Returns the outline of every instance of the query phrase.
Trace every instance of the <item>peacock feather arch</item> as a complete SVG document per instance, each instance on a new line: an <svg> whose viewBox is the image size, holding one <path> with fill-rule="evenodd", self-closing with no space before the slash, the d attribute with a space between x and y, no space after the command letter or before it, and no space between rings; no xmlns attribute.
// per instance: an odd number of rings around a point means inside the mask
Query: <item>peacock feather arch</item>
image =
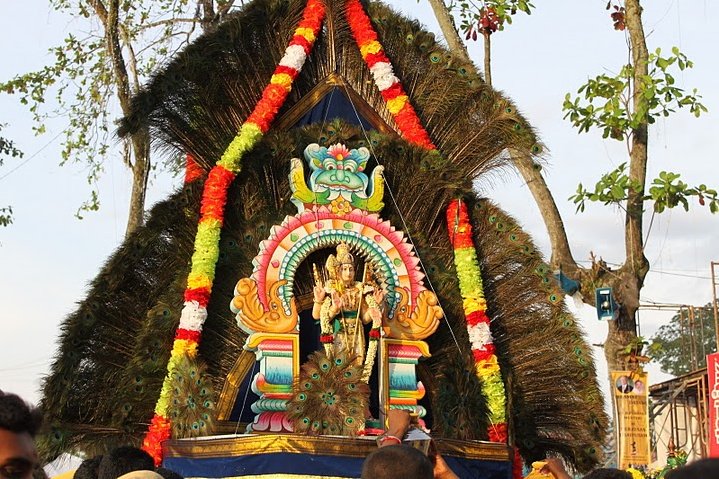
<svg viewBox="0 0 719 479"><path fill-rule="evenodd" d="M148 128L155 148L169 155L187 156L203 173L151 209L146 222L114 252L88 288L87 298L61 324L58 351L42 390L47 429L40 443L46 459L71 451L102 452L118 444L150 442L169 436L174 387L167 366L189 356L202 363L203 381L221 404L229 383L242 383L252 363L242 351L247 337L228 308L237 279L251 276L260 246L293 210L290 167L308 144L369 148L368 168L384 167L385 205L381 216L405 231L445 314L436 332L426 339L433 354L419 368L432 414L432 431L439 437L462 440L504 439L514 445L526 462L558 453L583 472L597 463L607 421L590 351L579 325L564 306L560 290L531 239L511 217L471 187L477 178L490 183L495 172L511 166L507 150L535 156L541 149L533 130L510 100L484 83L473 65L462 65L415 21L408 20L381 3L352 0L254 0L178 54L133 100L133 113L122 120L119 135L130 135ZM487 378L478 373L480 335L489 333L504 402L503 411L494 411ZM291 288L300 305L312 294L311 274L296 274ZM467 294L480 294L475 310L467 310ZM481 290L460 283L479 276ZM495 414L504 414L504 429L496 427Z"/></svg>

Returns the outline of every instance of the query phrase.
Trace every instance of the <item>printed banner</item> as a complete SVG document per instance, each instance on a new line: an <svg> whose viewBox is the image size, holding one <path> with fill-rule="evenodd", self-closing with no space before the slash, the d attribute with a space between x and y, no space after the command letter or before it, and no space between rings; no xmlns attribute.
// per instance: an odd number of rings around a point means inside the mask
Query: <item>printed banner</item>
<svg viewBox="0 0 719 479"><path fill-rule="evenodd" d="M708 432L708 451L709 457L719 457L719 353L712 353L707 356L707 370L708 378L709 398L708 411L709 415Z"/></svg>
<svg viewBox="0 0 719 479"><path fill-rule="evenodd" d="M611 375L613 386L614 400L617 423L616 431L617 437L617 448L618 468L623 469L633 466L647 466L651 463L650 451L647 379L647 373L641 373L626 371L612 371Z"/></svg>

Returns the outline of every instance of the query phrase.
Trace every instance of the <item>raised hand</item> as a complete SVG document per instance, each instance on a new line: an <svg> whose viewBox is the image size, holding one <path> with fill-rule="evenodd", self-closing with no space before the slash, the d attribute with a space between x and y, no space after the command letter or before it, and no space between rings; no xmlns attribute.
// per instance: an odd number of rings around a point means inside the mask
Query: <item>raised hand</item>
<svg viewBox="0 0 719 479"><path fill-rule="evenodd" d="M373 292L373 297L377 303L377 304L381 306L383 302L385 296L385 292L380 288L375 288Z"/></svg>
<svg viewBox="0 0 719 479"><path fill-rule="evenodd" d="M324 288L321 284L316 284L313 289L313 298L315 303L319 303L323 302L327 294Z"/></svg>
<svg viewBox="0 0 719 479"><path fill-rule="evenodd" d="M337 314L342 310L343 304L343 300L341 296L337 291L333 290L331 293L331 297L332 303L330 312L331 312L333 316Z"/></svg>

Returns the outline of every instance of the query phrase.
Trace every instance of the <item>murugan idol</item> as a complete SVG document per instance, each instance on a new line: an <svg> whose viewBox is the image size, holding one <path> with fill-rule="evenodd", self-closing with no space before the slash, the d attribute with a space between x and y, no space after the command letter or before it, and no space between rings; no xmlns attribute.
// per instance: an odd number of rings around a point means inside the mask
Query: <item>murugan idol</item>
<svg viewBox="0 0 719 479"><path fill-rule="evenodd" d="M357 356L357 364L369 361L374 361L374 357L365 359L365 341L363 325L371 322L373 328L378 328L382 325L384 294L382 289L360 281L355 281L354 259L347 244L343 242L336 247L336 255L330 255L326 262L326 271L328 279L324 284L316 277L317 283L313 289L314 303L312 312L313 318L320 321L325 350L328 355L343 353Z"/></svg>

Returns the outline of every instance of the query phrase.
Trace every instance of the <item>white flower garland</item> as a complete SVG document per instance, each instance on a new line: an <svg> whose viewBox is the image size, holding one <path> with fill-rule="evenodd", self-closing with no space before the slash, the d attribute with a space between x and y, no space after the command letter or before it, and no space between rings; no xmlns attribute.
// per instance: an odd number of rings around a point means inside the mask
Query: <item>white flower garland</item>
<svg viewBox="0 0 719 479"><path fill-rule="evenodd" d="M179 328L194 331L202 331L202 327L207 317L207 310L196 301L186 301L181 313Z"/></svg>

